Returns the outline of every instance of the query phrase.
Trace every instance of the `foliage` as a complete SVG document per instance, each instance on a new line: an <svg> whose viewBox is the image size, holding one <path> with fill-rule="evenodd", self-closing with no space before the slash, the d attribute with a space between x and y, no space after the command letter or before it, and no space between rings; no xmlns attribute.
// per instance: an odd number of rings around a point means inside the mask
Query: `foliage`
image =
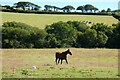
<svg viewBox="0 0 120 80"><path fill-rule="evenodd" d="M116 23L114 30L113 28L113 34L110 39L108 43L108 46L111 48L120 48L120 21L117 25Z"/></svg>
<svg viewBox="0 0 120 80"><path fill-rule="evenodd" d="M87 12L89 9L92 13L93 8L95 7L89 4L88 4L84 6L85 11Z"/></svg>
<svg viewBox="0 0 120 80"><path fill-rule="evenodd" d="M94 13L98 10L100 10L98 8L90 4L85 4L87 5L79 6L78 6L76 10L81 10L83 12L88 12L90 9L91 13L93 9Z"/></svg>
<svg viewBox="0 0 120 80"><path fill-rule="evenodd" d="M107 12L104 10L104 9L100 11L102 12Z"/></svg>
<svg viewBox="0 0 120 80"><path fill-rule="evenodd" d="M57 11L61 9L61 8L55 6L49 5L45 5L44 8L45 6L45 11L52 11L53 8L55 12L56 11Z"/></svg>
<svg viewBox="0 0 120 80"><path fill-rule="evenodd" d="M101 47L99 48L105 47L105 43L106 44L108 40L108 36L104 34L104 33L99 31L97 34L96 43L95 42L95 47Z"/></svg>
<svg viewBox="0 0 120 80"><path fill-rule="evenodd" d="M94 12L99 9L90 4L86 4L84 7L84 8L87 13L90 9L91 13L93 9L94 11Z"/></svg>
<svg viewBox="0 0 120 80"><path fill-rule="evenodd" d="M45 5L44 7L46 8L44 9L50 11L52 7L51 5Z"/></svg>
<svg viewBox="0 0 120 80"><path fill-rule="evenodd" d="M99 31L104 33L108 36L112 36L110 35L114 33L113 32L114 27L113 26L109 26L105 24L101 23L95 23L97 24L93 24L91 27L91 29L95 29L98 33Z"/></svg>
<svg viewBox="0 0 120 80"><path fill-rule="evenodd" d="M3 35L2 42L2 47L5 48L34 48L32 47L37 48L39 47L37 43L44 39L46 35L46 32L43 30L37 29L39 28L32 27L23 23L15 22L5 22L2 26L2 37Z"/></svg>
<svg viewBox="0 0 120 80"><path fill-rule="evenodd" d="M107 12L111 12L111 9L109 8L108 7Z"/></svg>
<svg viewBox="0 0 120 80"><path fill-rule="evenodd" d="M120 48L120 42L119 44L120 38L120 23L112 25L113 26L109 26L107 25L102 23L98 23L94 24L90 27L85 24L85 23L77 21L70 21L64 22L60 21L60 22L55 23L46 26L45 30L42 30L28 25L23 23L17 22L7 22L3 23L2 28L2 37L3 35L2 42L2 47L5 48L57 48L70 47L74 47L91 48L97 48L95 47L104 48L102 47L111 48Z"/></svg>
<svg viewBox="0 0 120 80"><path fill-rule="evenodd" d="M62 47L72 47L74 45L76 38L77 32L73 27L68 24L64 22L61 21L57 23L53 23L52 25L47 26L45 30L46 30L47 33L53 35L51 36L55 36L53 37L55 41L56 39L57 41L60 45L57 46Z"/></svg>
<svg viewBox="0 0 120 80"><path fill-rule="evenodd" d="M120 13L117 12L117 14L112 14L112 16L120 21Z"/></svg>
<svg viewBox="0 0 120 80"><path fill-rule="evenodd" d="M100 9L97 9L99 8L94 7L93 8L94 12L95 12Z"/></svg>
<svg viewBox="0 0 120 80"><path fill-rule="evenodd" d="M75 9L73 6L69 5L66 6L61 9L65 12L70 12L70 11Z"/></svg>
<svg viewBox="0 0 120 80"><path fill-rule="evenodd" d="M7 9L11 9L13 8L8 5L4 5L6 6L1 6Z"/></svg>
<svg viewBox="0 0 120 80"><path fill-rule="evenodd" d="M78 44L81 44L81 47L90 48L95 46L95 41L97 36L97 32L95 30L89 29L84 32L86 33L82 33L81 35L79 35L77 40Z"/></svg>
<svg viewBox="0 0 120 80"><path fill-rule="evenodd" d="M106 15L107 16L112 15L106 12L102 12L92 13L86 12L88 13L74 12L70 12L71 10L67 12L66 13L67 9L57 7L53 6L55 7L53 8L54 7L50 8L50 10L46 10L46 9L42 11L38 10L28 10L14 9L10 9L12 10L6 9L2 9L2 12L9 12L22 13L29 13L42 14L72 14L70 15L74 14L79 15L77 14L86 15L99 15L97 16L102 15ZM61 12L57 10L62 10L66 12ZM51 10L53 10L54 8L54 11ZM95 9L94 12L96 11ZM73 9L72 8L72 10L73 10Z"/></svg>
<svg viewBox="0 0 120 80"><path fill-rule="evenodd" d="M30 9L33 10L39 10L40 7L41 9L41 7L33 3L29 2L17 2L19 3L15 3L14 6L17 8L22 8L24 11L27 7L30 11Z"/></svg>
<svg viewBox="0 0 120 80"><path fill-rule="evenodd" d="M84 9L84 6L78 6L76 10L81 10L83 13Z"/></svg>
<svg viewBox="0 0 120 80"><path fill-rule="evenodd" d="M52 13L56 12L54 13L59 14L59 12L58 10L63 10L63 12L65 15L67 11L67 13L71 12L71 10L75 10L75 8L73 7L75 6L67 5L65 7L61 8L56 6L50 5L45 5L44 7L45 9L40 11L38 10L42 7L40 6L30 2L20 1L21 2L14 3L14 5L12 7L8 5L2 6L2 11L15 12L30 13L47 13L51 12L49 13L54 12ZM99 10L98 8L90 4L88 4L84 5L78 6L76 10L80 10L81 10L83 14L84 12L87 13L85 12L92 14L90 13L94 11L94 13ZM108 7L107 11L103 10L102 9L101 13L104 14L105 11L106 13L111 15L113 12L115 12L115 11L111 11L110 7L109 9ZM77 11L75 11L74 15L76 12ZM99 13L100 13L100 12L96 12ZM61 15L61 11L60 12ZM56 13L57 11L58 13Z"/></svg>
<svg viewBox="0 0 120 80"><path fill-rule="evenodd" d="M67 23L78 31L83 32L84 32L89 28L91 28L85 24L85 23L77 21L68 21Z"/></svg>

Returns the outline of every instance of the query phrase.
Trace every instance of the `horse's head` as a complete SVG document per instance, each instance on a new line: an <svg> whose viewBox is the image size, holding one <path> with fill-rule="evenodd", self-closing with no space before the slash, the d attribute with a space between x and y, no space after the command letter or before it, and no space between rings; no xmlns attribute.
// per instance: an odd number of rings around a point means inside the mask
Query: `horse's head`
<svg viewBox="0 0 120 80"><path fill-rule="evenodd" d="M68 49L67 52L68 54L72 55L72 52L71 54L70 49Z"/></svg>

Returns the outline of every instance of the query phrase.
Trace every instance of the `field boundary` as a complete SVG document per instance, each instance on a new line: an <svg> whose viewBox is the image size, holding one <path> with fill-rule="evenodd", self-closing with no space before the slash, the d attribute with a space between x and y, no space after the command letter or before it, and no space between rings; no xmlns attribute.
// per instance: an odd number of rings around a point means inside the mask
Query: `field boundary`
<svg viewBox="0 0 120 80"><path fill-rule="evenodd" d="M47 11L38 11L24 10L19 10L13 9L15 10L2 9L2 12L9 12L22 13L27 13L40 14L65 14L70 15L68 14L77 15L95 15L108 16L112 16L112 14L99 12L100 13L90 13L76 12L61 12Z"/></svg>

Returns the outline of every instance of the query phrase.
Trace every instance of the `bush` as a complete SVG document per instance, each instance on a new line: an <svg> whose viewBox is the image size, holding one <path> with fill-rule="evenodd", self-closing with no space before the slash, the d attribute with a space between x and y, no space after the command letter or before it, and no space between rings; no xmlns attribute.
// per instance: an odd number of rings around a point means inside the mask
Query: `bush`
<svg viewBox="0 0 120 80"><path fill-rule="evenodd" d="M77 31L84 32L89 28L91 28L85 24L85 23L77 21L68 21L67 23L72 27L76 29Z"/></svg>
<svg viewBox="0 0 120 80"><path fill-rule="evenodd" d="M45 47L38 44L37 43L44 39L47 34L44 30L41 30L37 28L33 27L30 26L23 23L15 22L5 22L2 26L2 37L3 35L2 42L2 47L5 48L34 48Z"/></svg>
<svg viewBox="0 0 120 80"><path fill-rule="evenodd" d="M97 32L95 30L89 29L88 30L83 33L84 34L79 35L77 40L78 44L81 44L81 47L87 48L91 48L95 46L95 41L97 36Z"/></svg>
<svg viewBox="0 0 120 80"><path fill-rule="evenodd" d="M112 16L120 21L120 13L116 14L112 14Z"/></svg>
<svg viewBox="0 0 120 80"><path fill-rule="evenodd" d="M50 39L53 40L55 40L53 41L57 43L55 44L59 44L56 46L63 47L73 47L73 46L76 41L77 34L77 30L70 26L68 23L60 21L61 22L53 23L52 25L48 25L45 29L47 33L52 35L54 39Z"/></svg>
<svg viewBox="0 0 120 80"><path fill-rule="evenodd" d="M107 47L112 48L120 48L120 22L119 22L115 25L113 26L116 28L113 29L113 33L109 39L109 41L107 43Z"/></svg>
<svg viewBox="0 0 120 80"><path fill-rule="evenodd" d="M109 26L105 24L101 23L97 23L93 25L92 24L91 29L95 29L98 33L99 31L104 33L108 36L109 36L114 33L113 32L114 27L113 26Z"/></svg>
<svg viewBox="0 0 120 80"><path fill-rule="evenodd" d="M120 48L120 23L116 24L113 24L113 26L109 26L102 23L93 24L91 27L88 26L82 22L76 21L72 21L64 22L60 21L60 22L55 23L46 26L45 30L39 29L28 25L23 23L17 22L7 22L3 23L2 28L2 39L0 42L1 43L3 48L56 48L71 47L75 47L90 48L94 48L98 47L101 48L105 47L110 48ZM1 27L0 30L1 32ZM1 40L1 36L0 38Z"/></svg>

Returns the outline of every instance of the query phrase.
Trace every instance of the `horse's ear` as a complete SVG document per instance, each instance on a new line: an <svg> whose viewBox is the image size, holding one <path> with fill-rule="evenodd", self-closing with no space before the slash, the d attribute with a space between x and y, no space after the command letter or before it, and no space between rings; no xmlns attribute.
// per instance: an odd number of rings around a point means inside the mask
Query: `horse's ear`
<svg viewBox="0 0 120 80"><path fill-rule="evenodd" d="M70 49L67 50L70 51Z"/></svg>

